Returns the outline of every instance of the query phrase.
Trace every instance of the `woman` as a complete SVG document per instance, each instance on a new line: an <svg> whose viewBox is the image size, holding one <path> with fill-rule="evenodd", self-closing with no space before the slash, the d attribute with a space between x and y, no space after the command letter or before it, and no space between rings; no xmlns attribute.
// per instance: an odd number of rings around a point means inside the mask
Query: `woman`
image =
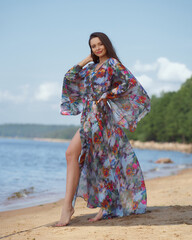
<svg viewBox="0 0 192 240"><path fill-rule="evenodd" d="M90 34L89 43L91 54L86 58L70 69L65 75L63 83L61 110L61 115L76 115L82 112L81 119L81 126L74 136L66 152L67 169L66 193L60 221L54 226L64 226L68 224L74 212L74 208L76 197L81 196L87 203L87 207L92 208L100 207L100 212L93 218L88 221L97 221L101 219L108 219L114 217L120 217L129 215L133 213L138 214L145 213L147 201L146 188L142 172L136 156L122 128L126 128L133 132L136 128L138 121L146 115L150 110L150 99L146 92L129 70L122 64L117 56L110 40L104 33L98 32Z"/></svg>

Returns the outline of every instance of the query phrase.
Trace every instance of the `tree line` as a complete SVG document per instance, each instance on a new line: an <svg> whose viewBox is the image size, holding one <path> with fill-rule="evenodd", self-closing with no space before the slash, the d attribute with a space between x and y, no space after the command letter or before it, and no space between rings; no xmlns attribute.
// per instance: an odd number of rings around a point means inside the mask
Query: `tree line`
<svg viewBox="0 0 192 240"><path fill-rule="evenodd" d="M192 77L184 82L179 90L174 92L162 92L160 97L153 95L151 98L151 109L150 113L145 116L138 124L136 131L133 133L131 133L126 130L126 133L130 139L144 141L170 142L179 142L188 143L192 142Z"/></svg>
<svg viewBox="0 0 192 240"><path fill-rule="evenodd" d="M53 125L33 124L3 124L1 125L0 126L0 135L1 137L5 137L32 138L50 138L67 139L71 139L77 130L78 130L79 126L71 125Z"/></svg>

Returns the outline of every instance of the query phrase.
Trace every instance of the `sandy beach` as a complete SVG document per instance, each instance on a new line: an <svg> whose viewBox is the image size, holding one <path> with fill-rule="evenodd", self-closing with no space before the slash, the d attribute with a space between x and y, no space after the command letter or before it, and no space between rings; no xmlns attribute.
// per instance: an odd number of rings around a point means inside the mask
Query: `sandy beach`
<svg viewBox="0 0 192 240"><path fill-rule="evenodd" d="M130 140L131 145L135 148L144 149L152 149L161 150L176 151L188 153L192 153L192 143L187 143L189 144L184 143L172 142L161 142L147 141L145 142Z"/></svg>
<svg viewBox="0 0 192 240"><path fill-rule="evenodd" d="M146 180L148 199L147 213L140 215L133 215L125 217L99 221L95 223L88 222L88 218L95 215L99 209L90 209L86 207L86 202L81 198L77 198L75 212L69 225L65 227L55 228L50 225L54 223L59 219L61 208L63 200L53 203L23 209L4 212L0 212L0 239L19 240L60 240L69 239L73 240L80 239L111 240L120 240L131 239L135 240L146 239L157 239L162 240L179 239L192 239L192 169L181 170L177 175Z"/></svg>

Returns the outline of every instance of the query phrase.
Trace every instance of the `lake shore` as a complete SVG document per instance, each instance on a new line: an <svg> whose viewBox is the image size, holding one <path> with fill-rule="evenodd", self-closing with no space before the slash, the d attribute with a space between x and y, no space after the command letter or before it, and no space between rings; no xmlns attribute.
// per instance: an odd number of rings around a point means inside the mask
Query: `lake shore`
<svg viewBox="0 0 192 240"><path fill-rule="evenodd" d="M130 140L131 145L135 148L143 149L147 149L164 150L177 151L181 152L192 153L192 143L188 144L183 143L171 142L157 142L151 141L145 142Z"/></svg>
<svg viewBox="0 0 192 240"><path fill-rule="evenodd" d="M172 151L176 151L188 153L192 153L192 143L187 143L169 142L161 142L149 141L143 142L136 140L129 140L131 144L134 148L145 149L165 150ZM0 137L1 138L20 139L27 139L37 141L57 142L69 142L72 140L70 139L66 139L48 138L30 138L6 137Z"/></svg>
<svg viewBox="0 0 192 240"><path fill-rule="evenodd" d="M131 239L138 240L143 239L150 240L160 239L162 240L183 239L187 240L192 238L191 223L192 225L192 208L191 204L192 200L192 169L186 169L181 171L176 175L146 180L147 193L148 197L147 212L141 215L133 215L121 218L117 218L106 220L102 220L95 223L90 223L87 219L95 215L99 209L90 209L86 207L86 202L81 198L77 198L75 208L75 212L69 225L65 227L55 228L50 226L59 219L63 200L53 203L11 211L0 212L0 220L1 224L0 233L0 237L9 236L7 239L12 240L27 240L25 239L52 240L70 239L73 240L80 239L113 240L122 240Z"/></svg>
<svg viewBox="0 0 192 240"><path fill-rule="evenodd" d="M188 144L183 143L171 142L161 142L149 141L143 142L135 140L130 140L132 147L142 149L147 149L164 150L177 151L181 152L192 153L192 143ZM40 141L60 142L69 142L72 140L70 139L62 139L44 138L33 138L33 140Z"/></svg>

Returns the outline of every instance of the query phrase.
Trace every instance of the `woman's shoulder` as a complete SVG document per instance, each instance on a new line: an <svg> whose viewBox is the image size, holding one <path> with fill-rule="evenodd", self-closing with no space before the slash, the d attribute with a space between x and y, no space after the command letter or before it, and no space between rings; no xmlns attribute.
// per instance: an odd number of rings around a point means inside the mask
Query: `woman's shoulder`
<svg viewBox="0 0 192 240"><path fill-rule="evenodd" d="M109 60L109 64L111 68L112 67L114 70L118 71L122 71L123 70L128 72L129 71L127 67L122 64L122 62L121 62L117 59L113 57L112 56Z"/></svg>
<svg viewBox="0 0 192 240"><path fill-rule="evenodd" d="M112 57L109 58L109 63L111 66L115 66L115 65L120 63L116 58Z"/></svg>

